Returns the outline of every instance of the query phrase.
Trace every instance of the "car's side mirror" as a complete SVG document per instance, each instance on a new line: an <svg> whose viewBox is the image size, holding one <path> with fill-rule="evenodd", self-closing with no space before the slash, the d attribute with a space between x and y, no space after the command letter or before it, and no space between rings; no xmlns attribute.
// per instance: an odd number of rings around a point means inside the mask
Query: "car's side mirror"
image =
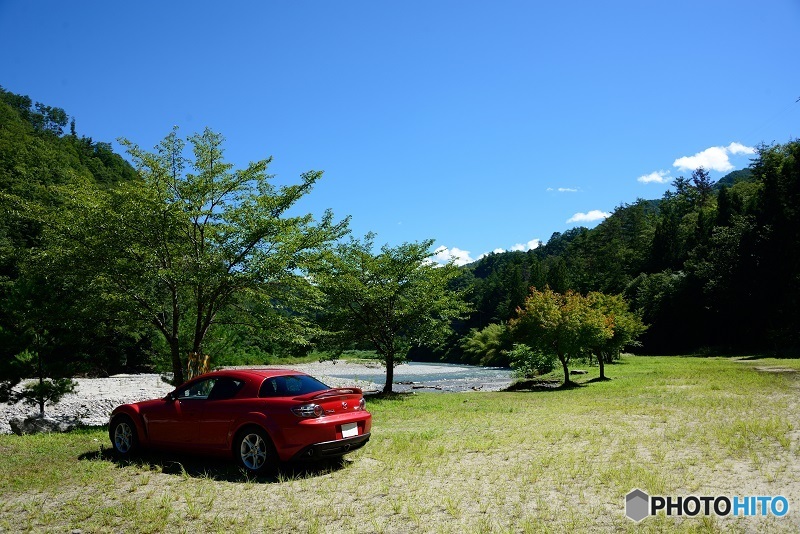
<svg viewBox="0 0 800 534"><path fill-rule="evenodd" d="M175 401L177 397L176 396L174 391L167 394L164 399L166 401Z"/></svg>

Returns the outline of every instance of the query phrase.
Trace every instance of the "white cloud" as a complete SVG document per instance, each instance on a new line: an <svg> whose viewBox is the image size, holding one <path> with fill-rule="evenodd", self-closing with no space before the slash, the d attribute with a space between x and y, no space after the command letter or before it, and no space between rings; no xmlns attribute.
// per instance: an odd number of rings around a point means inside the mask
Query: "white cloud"
<svg viewBox="0 0 800 534"><path fill-rule="evenodd" d="M498 254L510 251L526 251L534 249L542 245L541 239L533 239L524 244L519 243L514 245L509 249L497 248L490 253L489 252L479 255L477 259L479 260L487 256L492 253Z"/></svg>
<svg viewBox="0 0 800 534"><path fill-rule="evenodd" d="M460 266L465 265L474 261L470 256L469 251L462 250L456 247L450 248L445 246L441 246L434 250L433 260L438 263L443 264L450 262L452 260L456 265Z"/></svg>
<svg viewBox="0 0 800 534"><path fill-rule="evenodd" d="M735 168L730 162L729 155L747 154L751 154L755 153L755 149L733 141L728 147L711 147L692 156L687 156L676 159L672 165L683 171L694 170L701 167L707 170L712 170L722 172L729 172Z"/></svg>
<svg viewBox="0 0 800 534"><path fill-rule="evenodd" d="M659 183L661 184L669 182L671 180L670 171L661 171L653 172L647 175L640 176L637 180L642 183Z"/></svg>
<svg viewBox="0 0 800 534"><path fill-rule="evenodd" d="M491 254L498 254L506 252L506 249L500 248L496 248L490 252L486 252L481 254L478 256L476 261L480 260L487 256Z"/></svg>
<svg viewBox="0 0 800 534"><path fill-rule="evenodd" d="M672 165L681 170L694 170L700 167L710 170L725 172L732 170L734 168L730 163L727 150L723 147L711 147L693 156L687 156L676 159Z"/></svg>
<svg viewBox="0 0 800 534"><path fill-rule="evenodd" d="M570 193L579 192L579 189L577 188L560 187L556 189L551 187L547 187L546 191L551 192L556 191L562 193Z"/></svg>
<svg viewBox="0 0 800 534"><path fill-rule="evenodd" d="M587 213L578 213L574 214L571 218L566 221L567 223L580 222L592 222L604 219L610 216L612 214L599 210L592 210Z"/></svg>
<svg viewBox="0 0 800 534"><path fill-rule="evenodd" d="M510 251L525 251L535 249L541 245L541 240L537 239L533 239L524 244L516 244L511 247Z"/></svg>
<svg viewBox="0 0 800 534"><path fill-rule="evenodd" d="M732 142L727 148L730 153L735 155L738 154L755 154L756 152L755 148L746 146L736 142Z"/></svg>

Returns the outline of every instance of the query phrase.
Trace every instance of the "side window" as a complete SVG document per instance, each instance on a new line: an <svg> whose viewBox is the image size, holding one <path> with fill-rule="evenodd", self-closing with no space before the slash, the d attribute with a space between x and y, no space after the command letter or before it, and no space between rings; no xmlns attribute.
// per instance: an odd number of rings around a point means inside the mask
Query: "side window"
<svg viewBox="0 0 800 534"><path fill-rule="evenodd" d="M217 380L216 383L208 396L208 400L223 400L230 399L236 396L236 395L244 384L244 382L230 378L223 377Z"/></svg>
<svg viewBox="0 0 800 534"><path fill-rule="evenodd" d="M259 397L272 397L279 396L278 384L276 378L268 378L263 382L259 392Z"/></svg>
<svg viewBox="0 0 800 534"><path fill-rule="evenodd" d="M212 378L193 383L187 387L181 388L178 392L178 399L203 399L207 398L217 380Z"/></svg>

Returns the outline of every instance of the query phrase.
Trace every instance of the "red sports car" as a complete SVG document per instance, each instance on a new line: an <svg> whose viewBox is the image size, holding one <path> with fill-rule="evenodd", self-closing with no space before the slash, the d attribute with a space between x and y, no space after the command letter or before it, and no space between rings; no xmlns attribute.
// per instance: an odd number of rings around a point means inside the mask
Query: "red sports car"
<svg viewBox="0 0 800 534"><path fill-rule="evenodd" d="M217 370L200 376L180 386L164 398L122 405L112 411L109 426L109 434L115 451L122 457L130 456L140 447L155 447L192 452L234 456L243 468L252 473L259 473L273 469L279 461L298 459L320 459L339 456L364 446L370 438L371 415L365 408L365 400L359 388L331 388L305 373L282 369Z"/></svg>

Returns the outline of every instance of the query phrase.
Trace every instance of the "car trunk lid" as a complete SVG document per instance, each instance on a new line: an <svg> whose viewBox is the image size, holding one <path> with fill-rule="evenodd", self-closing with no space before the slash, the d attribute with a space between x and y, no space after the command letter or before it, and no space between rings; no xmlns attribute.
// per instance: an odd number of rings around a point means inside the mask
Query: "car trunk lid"
<svg viewBox="0 0 800 534"><path fill-rule="evenodd" d="M338 413L350 412L359 409L359 403L363 395L362 390L358 388L335 388L311 393L300 396L294 398L294 400L306 403L314 403L320 405L328 415Z"/></svg>

